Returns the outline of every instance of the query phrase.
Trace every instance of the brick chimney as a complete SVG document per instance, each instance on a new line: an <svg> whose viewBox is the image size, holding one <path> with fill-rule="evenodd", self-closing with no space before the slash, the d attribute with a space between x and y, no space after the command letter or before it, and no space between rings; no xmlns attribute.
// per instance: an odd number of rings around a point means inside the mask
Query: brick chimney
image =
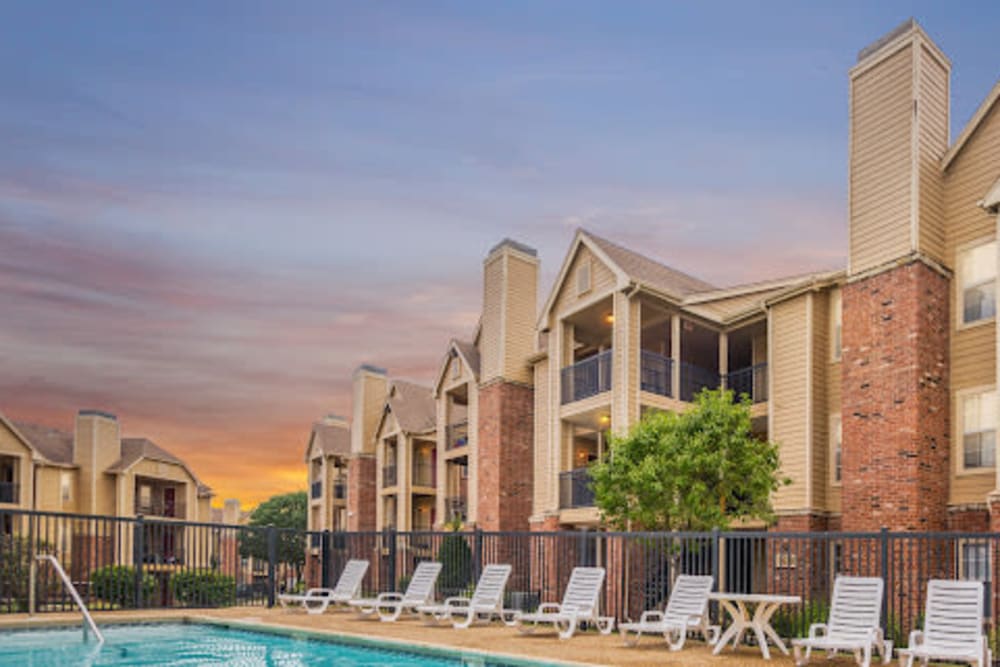
<svg viewBox="0 0 1000 667"><path fill-rule="evenodd" d="M364 364L354 371L352 383L352 397L351 452L348 462L347 519L348 531L365 531L374 530L376 526L376 490L375 434L388 389L388 378L386 369Z"/></svg>
<svg viewBox="0 0 1000 667"><path fill-rule="evenodd" d="M482 320L479 344L481 363L478 405L477 525L484 530L527 530L533 491L533 400L532 371L528 361L534 350L539 263L536 250L506 238L493 248L484 261L483 301Z"/></svg>
<svg viewBox="0 0 1000 667"><path fill-rule="evenodd" d="M79 496L78 507L80 512L91 514L116 515L116 500L114 477L105 474L106 470L121 457L121 444L119 424L116 416L107 412L86 409L79 411L76 418L73 453L73 461L79 468Z"/></svg>
<svg viewBox="0 0 1000 667"><path fill-rule="evenodd" d="M843 529L945 530L949 475L949 270L943 265L944 235L939 161L947 149L950 62L912 19L862 51L850 75L849 234L848 282L843 291L842 409L843 447Z"/></svg>

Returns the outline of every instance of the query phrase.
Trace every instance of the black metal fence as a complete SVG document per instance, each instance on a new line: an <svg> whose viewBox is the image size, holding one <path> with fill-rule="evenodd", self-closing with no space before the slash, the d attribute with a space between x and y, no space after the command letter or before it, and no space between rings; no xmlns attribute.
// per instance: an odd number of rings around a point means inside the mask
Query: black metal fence
<svg viewBox="0 0 1000 667"><path fill-rule="evenodd" d="M881 576L886 582L882 623L889 638L905 644L909 632L919 627L929 578L982 580L988 632L995 647L1000 637L995 620L1000 597L1000 533L786 533L755 531L695 533L659 533L582 531L536 532L312 532L188 522L0 510L0 613L68 611L73 604L52 571L34 556L51 553L59 559L90 608L98 610L274 604L277 593L313 586L333 586L348 559L363 558L371 563L363 588L364 594L403 590L420 560L438 560L444 565L436 590L443 597L470 593L484 564L509 563L513 568L506 599L507 607L530 610L542 602L559 601L574 566L602 565L608 572L602 600L604 612L621 620L638 618L643 610L663 607L677 574L710 574L724 592L792 594L801 597L801 604L784 606L774 617L774 626L783 637L804 635L811 623L826 620L835 574Z"/></svg>

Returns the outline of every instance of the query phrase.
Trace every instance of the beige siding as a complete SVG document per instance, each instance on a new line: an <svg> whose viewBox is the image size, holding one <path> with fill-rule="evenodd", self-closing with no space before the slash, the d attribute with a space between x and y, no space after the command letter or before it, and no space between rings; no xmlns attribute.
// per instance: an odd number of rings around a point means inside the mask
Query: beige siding
<svg viewBox="0 0 1000 667"><path fill-rule="evenodd" d="M592 253L585 245L581 245L571 263L565 279L562 285L557 286L558 292L553 304L552 311L555 317L575 309L583 304L587 303L599 296L609 293L614 287L616 283L616 277L612 270ZM585 262L589 262L591 269L591 289L583 294L577 294L577 269Z"/></svg>
<svg viewBox="0 0 1000 667"><path fill-rule="evenodd" d="M507 262L507 288L504 330L505 340L503 370L504 377L517 382L528 383L532 382L532 370L527 360L535 351L535 328L537 301L538 264L537 258L529 258L514 252L509 252Z"/></svg>
<svg viewBox="0 0 1000 667"><path fill-rule="evenodd" d="M918 151L920 222L919 249L940 262L945 259L945 228L943 182L939 163L947 150L949 127L949 72L925 46L921 46L918 67Z"/></svg>
<svg viewBox="0 0 1000 667"><path fill-rule="evenodd" d="M811 400L812 452L811 468L812 478L812 491L811 506L822 509L826 503L828 485L830 453L827 383L826 373L828 369L830 344L829 339L830 303L829 292L822 292L812 295L812 318L811 391Z"/></svg>
<svg viewBox="0 0 1000 667"><path fill-rule="evenodd" d="M772 308L770 333L772 340L770 411L772 416L771 439L780 445L782 473L793 482L777 491L774 504L776 510L797 510L807 507L807 473L808 407L806 399L808 343L806 295L776 305Z"/></svg>
<svg viewBox="0 0 1000 667"><path fill-rule="evenodd" d="M503 317L503 293L504 257L500 252L487 258L484 268L484 284L483 307L481 322L481 379L486 379L500 376L502 372L501 347L501 325Z"/></svg>
<svg viewBox="0 0 1000 667"><path fill-rule="evenodd" d="M851 82L850 199L850 271L856 273L878 266L895 258L908 254L912 246L911 239L912 139L911 131L913 88L913 46L908 46L874 66L857 74Z"/></svg>
<svg viewBox="0 0 1000 667"><path fill-rule="evenodd" d="M639 411L638 396L639 350L640 344L641 306L638 298L629 299L623 292L614 292L614 317L612 371L612 428L617 433L625 433L638 418Z"/></svg>
<svg viewBox="0 0 1000 667"><path fill-rule="evenodd" d="M535 412L534 433L534 473L536 482L533 486L533 514L537 515L551 508L553 491L552 484L546 482L555 476L553 449L551 441L551 419L555 418L550 409L551 405L549 367L549 359L544 359L535 364L534 408Z"/></svg>

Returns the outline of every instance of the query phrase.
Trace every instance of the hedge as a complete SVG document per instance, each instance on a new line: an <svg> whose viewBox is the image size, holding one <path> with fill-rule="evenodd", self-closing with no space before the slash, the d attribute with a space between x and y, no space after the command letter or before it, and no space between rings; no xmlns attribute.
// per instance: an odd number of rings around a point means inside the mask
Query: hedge
<svg viewBox="0 0 1000 667"><path fill-rule="evenodd" d="M184 572L178 572L171 577L170 584L175 603L186 606L209 607L232 606L236 600L236 586L234 577L207 570L195 570Z"/></svg>
<svg viewBox="0 0 1000 667"><path fill-rule="evenodd" d="M93 570L90 576L90 589L93 596L111 604L124 608L134 608L136 604L135 596L136 590L136 571L132 566L110 565ZM149 606L155 595L157 588L156 578L147 573L142 576L141 586L144 605Z"/></svg>

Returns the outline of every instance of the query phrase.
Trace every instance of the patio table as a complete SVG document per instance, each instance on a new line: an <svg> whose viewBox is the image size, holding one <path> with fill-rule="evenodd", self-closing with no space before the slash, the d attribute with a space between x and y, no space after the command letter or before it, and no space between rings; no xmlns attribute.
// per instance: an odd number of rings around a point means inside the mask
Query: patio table
<svg viewBox="0 0 1000 667"><path fill-rule="evenodd" d="M718 592L709 594L708 599L718 601L728 614L732 620L715 645L713 653L717 654L731 641L734 648L739 644L748 629L753 631L764 659L770 659L768 639L787 656L789 651L770 623L772 616L782 604L801 604L801 597L792 595L746 594Z"/></svg>

